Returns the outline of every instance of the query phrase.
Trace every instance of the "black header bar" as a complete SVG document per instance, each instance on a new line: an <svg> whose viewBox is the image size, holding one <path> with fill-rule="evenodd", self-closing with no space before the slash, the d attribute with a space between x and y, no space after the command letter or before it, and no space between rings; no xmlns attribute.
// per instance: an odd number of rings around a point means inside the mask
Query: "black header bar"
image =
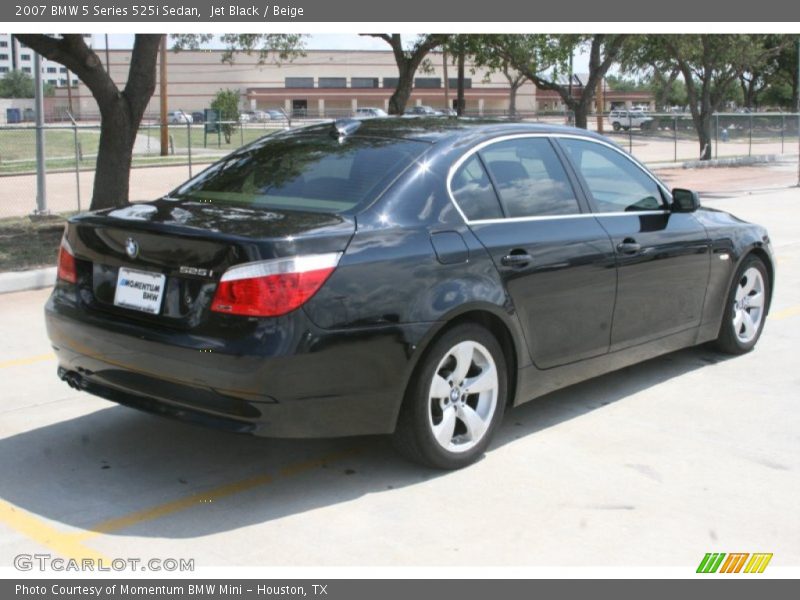
<svg viewBox="0 0 800 600"><path fill-rule="evenodd" d="M124 22L137 23L160 22L242 22L252 24L254 28L265 23L286 22L428 22L449 24L463 22L493 23L512 22L595 22L599 23L632 22L703 22L748 23L755 22L800 23L800 3L783 0L729 0L723 3L716 0L671 0L667 2L643 2L639 0L574 0L567 2L504 0L438 0L404 0L392 3L373 0L293 0L282 2L235 0L38 0L13 0L0 4L0 17L5 24L47 22Z"/></svg>

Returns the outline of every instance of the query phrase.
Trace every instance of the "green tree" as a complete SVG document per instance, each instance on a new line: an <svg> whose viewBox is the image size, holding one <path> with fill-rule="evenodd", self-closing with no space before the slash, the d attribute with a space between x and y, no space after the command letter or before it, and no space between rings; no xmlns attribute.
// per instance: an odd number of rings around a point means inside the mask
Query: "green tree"
<svg viewBox="0 0 800 600"><path fill-rule="evenodd" d="M668 70L663 70L655 64L647 77L649 90L654 94L656 110L667 110L673 106L685 106L687 103L687 98L685 84L678 79L680 72L677 68L672 68Z"/></svg>
<svg viewBox="0 0 800 600"><path fill-rule="evenodd" d="M268 63L279 65L283 62L291 61L298 57L305 56L305 35L301 34L225 34L218 36L211 34L171 34L172 50L178 52L185 50L199 50L210 42L219 41L224 45L224 51L222 57L223 62L233 64L237 54L257 55L259 65Z"/></svg>
<svg viewBox="0 0 800 600"><path fill-rule="evenodd" d="M791 35L768 35L766 44L779 47L778 53L769 58L766 66L762 73L763 83L759 95L755 99L758 103L781 107L793 111L797 111L798 93L798 37Z"/></svg>
<svg viewBox="0 0 800 600"><path fill-rule="evenodd" d="M575 35L571 34L548 35L544 34L522 34L492 35L492 51L495 57L507 61L508 65L530 80L540 89L555 91L570 111L574 113L576 127L586 128L597 85L605 76L611 66L620 56L628 36L624 34ZM565 75L569 70L568 64L574 50L582 46L587 48L589 53L589 74L577 93Z"/></svg>
<svg viewBox="0 0 800 600"><path fill-rule="evenodd" d="M652 90L648 80L641 80L622 75L608 75L605 79L610 89L620 92L648 92Z"/></svg>
<svg viewBox="0 0 800 600"><path fill-rule="evenodd" d="M12 70L5 75L0 81L0 97L7 98L30 98L34 97L35 83L32 76L20 70Z"/></svg>
<svg viewBox="0 0 800 600"><path fill-rule="evenodd" d="M238 90L230 89L220 89L216 94L211 104L211 108L218 111L220 120L225 122L221 124L221 131L225 139L226 143L230 143L232 134L234 133L238 124L240 116L239 110L240 94Z"/></svg>
<svg viewBox="0 0 800 600"><path fill-rule="evenodd" d="M770 87L784 83L793 83L797 77L796 51L792 36L777 34L761 35L753 36L754 43L758 43L766 50L775 50L761 62L753 65L738 76L741 93L742 103L746 108L757 109L764 99L765 93ZM786 62L786 58L794 58L790 65Z"/></svg>
<svg viewBox="0 0 800 600"><path fill-rule="evenodd" d="M526 76L518 72L498 50L500 44L501 36L490 34L454 34L449 37L443 48L453 57L453 62L457 67L457 97L463 97L463 58L467 56L471 58L472 66L471 70L474 75L480 70L484 70L484 80L488 81L493 73L502 73L509 84L509 112L510 116L516 116L516 101L518 90L527 80ZM457 100L457 106L462 106L462 102Z"/></svg>
<svg viewBox="0 0 800 600"><path fill-rule="evenodd" d="M363 35L383 39L392 49L398 70L398 82L395 90L389 100L389 114L402 115L404 112L412 91L415 74L428 53L440 46L447 41L448 36L443 34L430 34L419 36L407 49L400 34L384 34L372 33Z"/></svg>
<svg viewBox="0 0 800 600"><path fill-rule="evenodd" d="M35 79L29 74L19 70L12 70L5 75L0 81L0 97L5 98L33 98L35 95ZM52 84L43 83L43 92L44 96L53 96L55 93L55 88Z"/></svg>
<svg viewBox="0 0 800 600"><path fill-rule="evenodd" d="M86 85L97 102L101 117L101 128L91 206L91 210L127 205L129 197L129 180L134 142L145 110L155 90L158 52L163 38L162 34L135 34L125 87L119 88L106 71L101 59L79 34L65 34L58 36L39 34L17 34L17 39L41 55L66 67ZM232 57L238 47L231 45L235 38L240 41L238 48L245 52L258 51L262 58L274 53L277 57L290 56L300 44L300 36L294 35L260 34L261 35L223 36ZM198 45L204 40L209 41L210 35L179 36L184 44L191 44L194 37Z"/></svg>
<svg viewBox="0 0 800 600"><path fill-rule="evenodd" d="M642 44L637 57L645 65L655 61L676 68L681 72L686 87L687 99L698 138L701 160L709 160L712 155L712 117L736 91L736 85L743 74L756 72L764 66L769 59L780 51L781 47L771 47L764 44L764 36L745 34L726 35L706 34L681 35L662 35L642 36Z"/></svg>

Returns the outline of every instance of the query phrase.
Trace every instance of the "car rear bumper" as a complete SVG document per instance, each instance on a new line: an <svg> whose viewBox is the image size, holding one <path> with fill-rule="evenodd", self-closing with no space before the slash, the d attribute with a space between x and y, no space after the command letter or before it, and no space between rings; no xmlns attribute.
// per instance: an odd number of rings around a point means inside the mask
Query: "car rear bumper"
<svg viewBox="0 0 800 600"><path fill-rule="evenodd" d="M87 310L71 295L55 291L45 307L47 331L59 362L59 376L72 386L107 399L153 413L230 430L272 437L331 437L393 432L406 384L411 371L415 346L431 325L423 324L381 326L348 330L329 331L315 327L300 309L284 324L285 334L271 337L258 327L245 339L223 340L177 332L154 332L151 327Z"/></svg>

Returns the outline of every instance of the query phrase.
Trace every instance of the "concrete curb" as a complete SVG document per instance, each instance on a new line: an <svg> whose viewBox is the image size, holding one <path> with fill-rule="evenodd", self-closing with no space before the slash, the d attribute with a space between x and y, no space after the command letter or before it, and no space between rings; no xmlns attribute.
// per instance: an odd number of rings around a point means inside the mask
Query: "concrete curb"
<svg viewBox="0 0 800 600"><path fill-rule="evenodd" d="M53 286L56 279L56 267L45 268L26 271L0 273L0 293L6 293L36 289Z"/></svg>
<svg viewBox="0 0 800 600"><path fill-rule="evenodd" d="M698 160L685 162L681 165L683 169L696 168L732 167L741 166L749 166L762 164L775 163L780 161L781 155L754 155L752 156L729 157L713 159L702 161Z"/></svg>

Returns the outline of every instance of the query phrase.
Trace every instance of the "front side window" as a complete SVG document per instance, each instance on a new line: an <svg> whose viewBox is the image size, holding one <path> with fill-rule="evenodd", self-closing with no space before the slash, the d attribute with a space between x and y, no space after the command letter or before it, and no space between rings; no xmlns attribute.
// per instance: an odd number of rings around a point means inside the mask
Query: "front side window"
<svg viewBox="0 0 800 600"><path fill-rule="evenodd" d="M578 201L562 164L548 139L539 137L513 139L492 144L480 152L481 157L497 187L497 192L507 217L553 216L575 214L580 212Z"/></svg>
<svg viewBox="0 0 800 600"><path fill-rule="evenodd" d="M659 186L645 171L621 153L598 143L582 140L564 138L559 141L565 149L573 164L583 177L588 187L596 208L600 212L627 212L661 210L666 207Z"/></svg>

